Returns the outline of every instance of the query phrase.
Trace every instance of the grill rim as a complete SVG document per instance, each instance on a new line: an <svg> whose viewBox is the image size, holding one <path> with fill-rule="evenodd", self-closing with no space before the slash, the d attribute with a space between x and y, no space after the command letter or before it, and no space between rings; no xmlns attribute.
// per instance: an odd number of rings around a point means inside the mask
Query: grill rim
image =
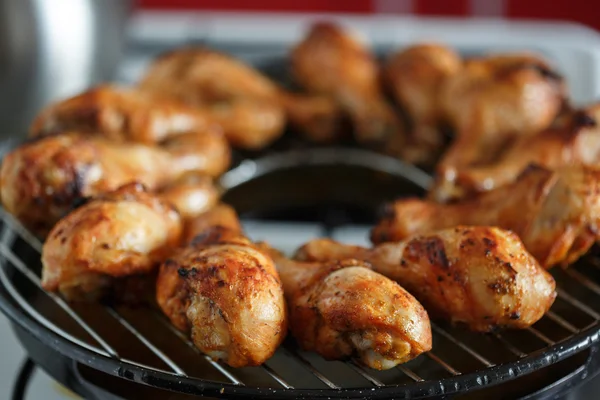
<svg viewBox="0 0 600 400"><path fill-rule="evenodd" d="M110 357L85 348L45 326L26 310L2 283L0 287L0 308L12 321L31 334L42 343L66 357L111 375L149 386L189 394L222 397L231 396L277 398L286 399L302 397L315 398L346 398L367 397L377 399L392 396L399 398L421 398L462 393L474 389L480 389L513 380L559 362L600 342L600 319L568 338L531 353L515 361L483 368L477 371L449 377L443 379L418 381L397 385L376 386L361 388L335 388L323 389L259 387L240 384L212 381L134 364L132 360ZM341 149L312 149L307 151L295 150L289 153L298 154L294 158L300 165L315 165L325 160L325 164L332 165L332 158L327 155ZM266 156L254 162L260 167L255 170L258 176L271 172L274 159L287 159L284 152ZM19 224L1 209L0 217L7 230L29 242ZM358 158L338 156L333 158L333 164L341 160L345 163L353 165L352 160ZM3 252L0 256L1 268L10 260ZM418 186L424 186L411 178L409 174L403 174L404 178ZM264 159L269 161L266 167L259 162ZM589 356L583 366L587 367L590 361ZM240 184L247 180L241 179L235 183ZM359 153L372 153L360 149ZM288 162L285 167L293 166ZM355 155L357 150L352 149ZM10 279L6 283L12 283Z"/></svg>

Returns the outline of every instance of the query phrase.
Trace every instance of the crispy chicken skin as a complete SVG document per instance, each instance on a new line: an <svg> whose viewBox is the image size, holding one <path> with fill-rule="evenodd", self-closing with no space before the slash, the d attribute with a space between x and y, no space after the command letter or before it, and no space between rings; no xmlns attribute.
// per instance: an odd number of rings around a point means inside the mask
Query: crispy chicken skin
<svg viewBox="0 0 600 400"><path fill-rule="evenodd" d="M355 260L348 260L323 263L308 263L290 260L274 250L270 251L280 273L289 307L291 332L304 350L316 352L329 360L337 360L353 356L358 358L367 366L380 370L389 369L399 364L406 362L431 349L431 329L428 314L414 297L393 281L373 271L368 264Z"/></svg>
<svg viewBox="0 0 600 400"><path fill-rule="evenodd" d="M428 43L415 45L391 55L384 66L383 73L384 81L395 100L405 111L409 119L410 130L408 136L410 145L404 148L402 158L408 161L421 164L425 163L430 164L439 156L444 144L444 136L440 129L443 122L443 115L439 101L439 94L442 86L447 79L457 73L462 66L462 61L459 55L449 48L438 44Z"/></svg>
<svg viewBox="0 0 600 400"><path fill-rule="evenodd" d="M0 172L0 184L2 203L5 208L36 234L45 235L58 219L66 214L76 200L113 190L126 183L139 181L153 191L190 172L204 172L211 175L218 175L229 166L229 149L221 136L190 134L174 137L160 147L133 143L119 143L110 141L105 138L74 133L66 133L42 138L26 143L7 154L3 160Z"/></svg>
<svg viewBox="0 0 600 400"><path fill-rule="evenodd" d="M385 216L371 232L371 240L376 243L402 240L413 235L464 225L496 226L513 231L521 238L528 251L546 268L559 264L566 266L585 254L598 238L600 215L600 170L591 167L577 166L564 167L553 171L539 167L531 166L513 183L452 204L441 204L419 199L406 199L397 201L389 207Z"/></svg>
<svg viewBox="0 0 600 400"><path fill-rule="evenodd" d="M409 238L403 241L380 244L371 249L345 245L329 239L319 239L308 243L298 251L297 258L322 262L352 258L368 261L374 270L398 282L421 301L431 316L465 324L472 330L486 332L500 327L515 328L525 328L533 324L547 312L556 297L554 280L525 249L519 238L514 233L496 228L461 226Z"/></svg>
<svg viewBox="0 0 600 400"><path fill-rule="evenodd" d="M463 167L493 162L505 146L515 137L532 135L546 128L550 125L564 105L565 91L563 80L549 65L546 61L537 56L528 54L501 54L467 60L461 70L445 82L440 94L440 101L445 117L456 131L456 138L440 162L440 174L447 174L450 180L455 169Z"/></svg>
<svg viewBox="0 0 600 400"><path fill-rule="evenodd" d="M200 350L214 359L219 359L233 367L258 366L270 358L284 338L287 331L287 312L280 280L272 259L263 251L253 244L233 224L212 215L210 211L200 218L206 218L216 224L205 229L205 224L198 223L202 228L191 243L180 249L162 264L157 282L157 303L177 328L190 333L194 343Z"/></svg>
<svg viewBox="0 0 600 400"><path fill-rule="evenodd" d="M535 135L518 138L502 155L497 162L489 165L468 167L457 171L455 179L447 180L440 176L430 191L429 197L439 202L445 202L470 196L479 192L491 190L513 182L524 168L531 164L535 164L551 169L569 165L597 165L600 161L600 129L598 125L600 118L600 105L596 104L570 114L561 125L552 127Z"/></svg>
<svg viewBox="0 0 600 400"><path fill-rule="evenodd" d="M30 136L38 136L70 131L91 132L100 134L114 141L130 141L148 144L159 143L173 136L193 132L201 132L214 129L213 123L207 115L179 103L156 98L138 90L108 85L101 85L78 95L51 105L37 116L30 129Z"/></svg>
<svg viewBox="0 0 600 400"><path fill-rule="evenodd" d="M218 202L220 197L220 193L209 176L195 173L189 173L174 182L162 188L159 195L164 200L174 205L180 214L184 221L191 220L213 208Z"/></svg>
<svg viewBox="0 0 600 400"><path fill-rule="evenodd" d="M351 118L356 138L359 142L384 144L391 140L398 140L404 134L400 123L393 110L386 102L380 89L379 72L375 58L364 45L339 26L329 23L316 23L311 29L306 37L293 50L291 56L292 73L297 82L308 92L333 97Z"/></svg>
<svg viewBox="0 0 600 400"><path fill-rule="evenodd" d="M279 90L276 85L260 73L244 63L224 54L204 48L184 48L167 53L157 59L150 67L138 86L143 90L156 96L177 100L193 107L205 114L222 127L227 138L233 146L249 149L258 149L264 147L279 137L283 132L285 121L285 114L278 98Z"/></svg>
<svg viewBox="0 0 600 400"><path fill-rule="evenodd" d="M173 207L156 196L146 192L141 184L131 183L88 202L73 211L55 225L44 244L42 254L42 285L46 290L58 291L69 300L94 300L105 296L119 280L152 273L179 243L182 235L182 223L179 215Z"/></svg>

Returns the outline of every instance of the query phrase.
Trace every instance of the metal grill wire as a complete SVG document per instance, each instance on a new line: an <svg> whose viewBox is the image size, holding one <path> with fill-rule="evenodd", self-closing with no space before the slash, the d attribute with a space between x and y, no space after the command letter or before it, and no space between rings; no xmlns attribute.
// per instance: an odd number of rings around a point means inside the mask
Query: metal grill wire
<svg viewBox="0 0 600 400"><path fill-rule="evenodd" d="M171 336L185 345L189 358L205 360L204 366L213 370L192 373L172 357L167 350L139 330L139 326L128 319L131 314L118 307L100 305L111 318L140 343L143 349L162 362L161 368L121 354L120 350L93 327L89 317L82 314L80 309L66 302L55 294L43 291L38 273L25 260L38 260L42 244L10 215L0 208L3 223L0 244L0 253L3 265L0 269L0 281L16 302L34 319L63 338L96 354L146 369L233 385L256 385L257 380L265 386L286 389L299 388L289 377L297 374L284 373L291 362L313 376L313 386L300 386L304 388L326 388L335 389L359 385L374 387L432 380L490 368L503 362L511 362L556 345L583 331L595 327L600 319L600 307L595 307L600 297L600 275L600 260L592 256L570 269L554 271L558 282L558 298L551 311L538 323L526 330L498 332L488 335L477 335L455 327L433 324L434 344L433 350L414 360L389 371L373 371L354 361L342 362L327 362L314 355L299 350L291 340L287 340L274 358L262 366L236 370L213 360L202 354L184 334L175 329L155 307L148 310L156 322L162 324ZM39 302L30 302L29 293L14 283L17 278L25 278L39 292L70 317L77 327L88 336L88 341L72 330L58 325L48 309L39 307ZM483 347L500 354L489 354Z"/></svg>

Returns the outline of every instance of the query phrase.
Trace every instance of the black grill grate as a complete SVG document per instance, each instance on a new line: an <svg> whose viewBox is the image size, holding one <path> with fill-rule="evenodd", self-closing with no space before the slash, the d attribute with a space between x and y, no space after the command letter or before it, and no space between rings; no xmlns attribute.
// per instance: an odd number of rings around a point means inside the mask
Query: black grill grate
<svg viewBox="0 0 600 400"><path fill-rule="evenodd" d="M200 353L186 336L175 329L155 307L132 308L113 305L87 304L68 304L57 295L41 290L39 274L41 243L8 214L0 209L2 227L0 246L0 284L20 311L28 317L17 322L45 328L39 337L49 345L59 343L64 354L105 372L148 385L185 393L199 394L286 397L380 397L414 398L460 392L513 379L542 367L555 363L597 342L600 316L600 260L593 254L569 269L553 271L558 283L558 298L551 310L542 320L526 330L497 332L485 335L470 333L458 327L437 323L432 325L434 342L433 350L410 362L387 371L371 370L354 361L328 362L314 354L302 352L289 337L271 360L261 367L234 369L215 361Z"/></svg>

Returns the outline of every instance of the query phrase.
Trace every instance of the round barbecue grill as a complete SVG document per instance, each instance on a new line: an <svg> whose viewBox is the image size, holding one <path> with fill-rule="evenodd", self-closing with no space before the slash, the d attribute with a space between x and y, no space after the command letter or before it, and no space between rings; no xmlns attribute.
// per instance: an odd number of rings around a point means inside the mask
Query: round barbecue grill
<svg viewBox="0 0 600 400"><path fill-rule="evenodd" d="M546 316L529 329L476 334L461 328L437 322L433 324L433 350L405 364L387 371L372 370L352 360L329 362L314 354L300 350L289 337L272 358L260 367L234 369L212 360L199 352L188 338L173 327L155 306L128 307L115 304L68 304L58 296L40 288L40 242L4 211L0 209L0 308L12 321L16 333L32 360L55 378L87 399L151 398L188 399L198 395L220 398L397 398L555 398L596 373L599 365L598 346L600 326L600 258L592 254L567 270L553 270L558 286L558 299ZM243 216L254 221L305 223L312 220L321 227L320 235L328 235L338 227L349 224L366 226L375 222L378 205L399 196L422 194L430 179L427 173L388 157L357 149L326 148L286 151L243 161L223 177L224 200L234 205Z"/></svg>

